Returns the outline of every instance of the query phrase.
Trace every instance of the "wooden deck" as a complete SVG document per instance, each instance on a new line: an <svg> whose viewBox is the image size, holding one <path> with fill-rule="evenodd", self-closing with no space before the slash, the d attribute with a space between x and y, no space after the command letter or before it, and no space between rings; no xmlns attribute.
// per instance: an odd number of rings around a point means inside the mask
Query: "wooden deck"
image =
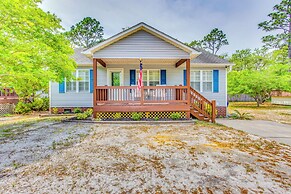
<svg viewBox="0 0 291 194"><path fill-rule="evenodd" d="M189 91L187 86L145 86L140 89L137 88L137 86L95 86L94 105L94 113L101 112L177 112L179 111L188 113L187 114L190 118L190 114L201 120L215 121L215 110L215 101L211 102L204 97L196 91L190 87ZM189 93L190 99L188 96Z"/></svg>
<svg viewBox="0 0 291 194"><path fill-rule="evenodd" d="M13 89L6 88L4 89L0 89L0 104L7 104L7 103L11 104L15 104L17 103L19 99L17 95Z"/></svg>
<svg viewBox="0 0 291 194"><path fill-rule="evenodd" d="M96 98L94 101L94 109L99 112L118 112L153 111L189 111L189 107L187 99L187 86L143 86L140 90L135 86L95 86L96 94Z"/></svg>

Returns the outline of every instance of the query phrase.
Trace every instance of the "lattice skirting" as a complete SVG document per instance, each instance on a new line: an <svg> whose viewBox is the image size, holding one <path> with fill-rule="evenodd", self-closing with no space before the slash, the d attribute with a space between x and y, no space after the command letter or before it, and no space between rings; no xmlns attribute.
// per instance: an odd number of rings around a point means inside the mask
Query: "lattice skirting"
<svg viewBox="0 0 291 194"><path fill-rule="evenodd" d="M156 118L163 119L170 119L172 113L179 113L183 119L186 118L186 112L138 112L142 114L142 118L145 119L152 119ZM131 120L133 112L97 112L96 115L96 119L109 119L130 118Z"/></svg>
<svg viewBox="0 0 291 194"><path fill-rule="evenodd" d="M14 111L15 105L13 104L0 104L0 115L8 114L12 114Z"/></svg>

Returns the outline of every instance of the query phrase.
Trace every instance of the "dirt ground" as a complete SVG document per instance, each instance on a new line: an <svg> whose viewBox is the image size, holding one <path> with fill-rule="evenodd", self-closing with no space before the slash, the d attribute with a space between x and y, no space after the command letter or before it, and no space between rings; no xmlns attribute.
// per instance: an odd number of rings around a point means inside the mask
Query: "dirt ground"
<svg viewBox="0 0 291 194"><path fill-rule="evenodd" d="M99 192L108 193L210 193L286 193L291 192L291 148L239 131L219 125L198 122L194 124L175 124L146 125L130 124L126 125L104 124L100 125L87 123L68 123L48 121L42 121L26 126L22 126L24 133L11 137L2 137L0 148L1 166L0 177L0 193L95 193ZM73 142L66 144L66 140L69 136ZM15 165L12 160L21 165Z"/></svg>
<svg viewBox="0 0 291 194"><path fill-rule="evenodd" d="M257 107L255 102L230 102L228 109L229 114L233 113L234 110L238 110L239 112L244 113L244 112L249 113L255 117L252 119L259 120L266 120L278 122L287 124L291 124L291 106L273 105L269 102L266 102L258 107Z"/></svg>

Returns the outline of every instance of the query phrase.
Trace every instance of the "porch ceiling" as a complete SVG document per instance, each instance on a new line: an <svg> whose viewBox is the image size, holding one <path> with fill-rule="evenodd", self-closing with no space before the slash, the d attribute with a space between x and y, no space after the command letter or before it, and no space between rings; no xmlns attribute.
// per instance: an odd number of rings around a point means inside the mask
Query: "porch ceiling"
<svg viewBox="0 0 291 194"><path fill-rule="evenodd" d="M139 64L139 59L135 58L128 59L124 58L100 58L107 64L114 64L118 65L119 64ZM147 59L142 59L142 63L145 64L164 64L173 65L177 63L180 59L153 59L145 58Z"/></svg>

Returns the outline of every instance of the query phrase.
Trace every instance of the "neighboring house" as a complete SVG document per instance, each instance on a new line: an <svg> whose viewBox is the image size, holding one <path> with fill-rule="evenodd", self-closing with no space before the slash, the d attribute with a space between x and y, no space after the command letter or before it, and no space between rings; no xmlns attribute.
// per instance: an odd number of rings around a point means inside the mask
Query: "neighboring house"
<svg viewBox="0 0 291 194"><path fill-rule="evenodd" d="M281 91L272 91L271 94L271 102L272 104L285 105L291 105L291 92Z"/></svg>
<svg viewBox="0 0 291 194"><path fill-rule="evenodd" d="M178 112L185 118L189 118L193 116L201 120L215 121L215 112L219 116L226 116L227 100L227 74L226 67L233 65L227 61L207 52L203 50L191 48L166 34L144 23L140 23L117 34L93 47L86 50L76 49L74 57L78 65L77 71L75 72L75 76L82 79L79 81L74 81L66 80L62 83L50 83L50 90L51 108L57 107L60 112L67 111L71 111L76 107L80 107L84 108L93 107L94 111L94 116L101 119L106 118L113 118L117 115L123 117L131 117L132 112L142 112L144 118L153 118L157 117L162 118L169 117L172 112ZM140 57L142 59L143 69L143 82L144 86L140 91L137 87L139 72Z"/></svg>

